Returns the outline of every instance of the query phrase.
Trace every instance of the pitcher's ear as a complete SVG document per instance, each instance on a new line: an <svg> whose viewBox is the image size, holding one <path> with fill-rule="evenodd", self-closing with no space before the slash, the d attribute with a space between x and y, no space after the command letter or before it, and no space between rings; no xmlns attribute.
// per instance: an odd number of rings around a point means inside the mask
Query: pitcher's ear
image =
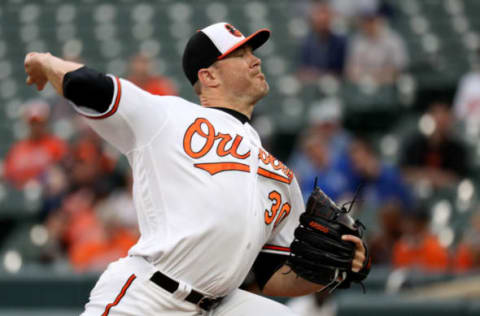
<svg viewBox="0 0 480 316"><path fill-rule="evenodd" d="M218 86L219 82L218 81L218 75L213 68L214 67L211 67L207 68L203 68L198 71L198 79L204 87L214 87Z"/></svg>

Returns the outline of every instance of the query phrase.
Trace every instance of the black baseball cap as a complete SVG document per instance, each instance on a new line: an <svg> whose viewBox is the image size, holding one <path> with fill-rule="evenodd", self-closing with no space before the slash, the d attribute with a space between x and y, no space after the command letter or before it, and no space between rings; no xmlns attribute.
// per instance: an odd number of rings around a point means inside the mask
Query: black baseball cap
<svg viewBox="0 0 480 316"><path fill-rule="evenodd" d="M183 56L183 69L185 74L193 86L198 81L198 70L209 67L216 61L224 58L234 51L247 43L251 46L253 50L261 46L268 40L271 32L267 29L261 29L247 37L230 24L225 22L220 22L209 26L196 32L189 40L185 48Z"/></svg>

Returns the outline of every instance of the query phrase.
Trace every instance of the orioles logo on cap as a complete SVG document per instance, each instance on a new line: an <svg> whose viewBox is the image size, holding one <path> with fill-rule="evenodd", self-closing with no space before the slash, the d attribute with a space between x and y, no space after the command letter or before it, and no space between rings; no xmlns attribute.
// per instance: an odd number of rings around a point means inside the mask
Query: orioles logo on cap
<svg viewBox="0 0 480 316"><path fill-rule="evenodd" d="M243 35L242 33L233 26L230 24L225 24L225 28L233 35L237 37L242 37Z"/></svg>

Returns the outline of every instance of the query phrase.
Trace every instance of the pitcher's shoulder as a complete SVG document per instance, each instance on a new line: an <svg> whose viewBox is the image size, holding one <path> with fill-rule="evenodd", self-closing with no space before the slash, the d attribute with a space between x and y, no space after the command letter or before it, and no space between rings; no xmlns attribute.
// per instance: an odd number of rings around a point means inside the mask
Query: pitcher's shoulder
<svg viewBox="0 0 480 316"><path fill-rule="evenodd" d="M188 100L180 96L166 95L162 96L154 95L150 95L154 98L160 103L167 104L178 107L186 109L189 108L193 110L198 110L204 107L198 104Z"/></svg>

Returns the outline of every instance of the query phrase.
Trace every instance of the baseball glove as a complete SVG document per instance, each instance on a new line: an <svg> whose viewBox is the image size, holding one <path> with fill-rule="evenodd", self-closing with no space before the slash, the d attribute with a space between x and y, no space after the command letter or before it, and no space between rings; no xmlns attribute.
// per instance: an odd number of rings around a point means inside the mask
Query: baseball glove
<svg viewBox="0 0 480 316"><path fill-rule="evenodd" d="M367 249L365 263L362 269L356 273L351 270L353 259L355 255L355 243L342 240L342 235L350 234L362 238L365 227L360 221L354 219L348 214L349 210L344 207L339 207L316 185L307 202L306 210L300 217L300 224L295 231L295 238L291 245L291 254L287 263L298 276L315 283L325 285L322 290L332 292L337 288L349 288L352 281L360 283L365 292L362 282L367 276L370 269L370 260Z"/></svg>

